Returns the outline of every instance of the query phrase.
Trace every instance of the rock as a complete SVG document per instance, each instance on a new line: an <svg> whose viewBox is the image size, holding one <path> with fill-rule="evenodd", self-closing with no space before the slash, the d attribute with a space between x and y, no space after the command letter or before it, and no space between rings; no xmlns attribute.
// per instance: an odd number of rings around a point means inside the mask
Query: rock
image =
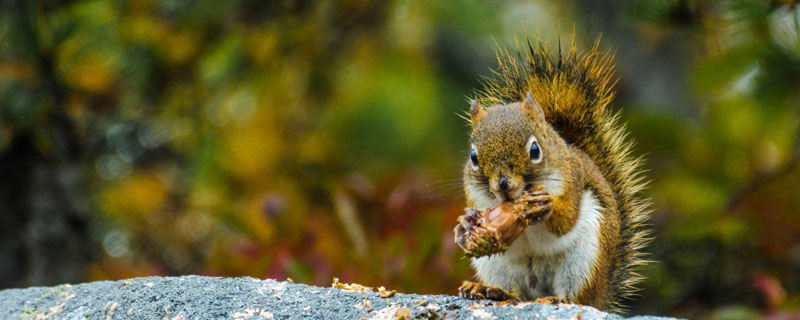
<svg viewBox="0 0 800 320"><path fill-rule="evenodd" d="M392 319L409 314L414 319L583 319L624 319L618 315L605 313L591 307L572 305L552 305L528 303L499 305L487 300L469 300L447 295L396 294L389 298L383 298L376 292L359 292L330 287L317 287L280 281L249 278L225 278L198 276L178 277L148 277L117 281L104 281L81 284L6 290L0 291L0 318L5 319L363 319ZM664 319L645 316L630 319Z"/></svg>

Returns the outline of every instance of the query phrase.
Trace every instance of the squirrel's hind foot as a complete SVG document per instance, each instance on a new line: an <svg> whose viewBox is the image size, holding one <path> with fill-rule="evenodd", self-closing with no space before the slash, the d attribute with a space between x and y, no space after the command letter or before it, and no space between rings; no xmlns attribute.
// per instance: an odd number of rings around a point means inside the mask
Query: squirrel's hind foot
<svg viewBox="0 0 800 320"><path fill-rule="evenodd" d="M464 298L473 299L488 299L496 301L519 300L519 298L517 294L508 291L502 288L481 283L468 281L464 281L459 288L459 296Z"/></svg>
<svg viewBox="0 0 800 320"><path fill-rule="evenodd" d="M540 297L533 301L534 303L547 304L576 304L575 302L566 298L554 296L547 296L545 297Z"/></svg>

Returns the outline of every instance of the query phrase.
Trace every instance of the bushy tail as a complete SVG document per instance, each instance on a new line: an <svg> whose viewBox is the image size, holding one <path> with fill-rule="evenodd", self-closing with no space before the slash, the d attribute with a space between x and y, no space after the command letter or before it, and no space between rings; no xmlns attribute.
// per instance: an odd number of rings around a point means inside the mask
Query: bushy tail
<svg viewBox="0 0 800 320"><path fill-rule="evenodd" d="M632 143L626 140L626 129L619 121L619 115L606 108L614 96L613 54L598 51L599 39L588 52L578 53L573 38L568 52L564 53L559 42L558 53L550 54L539 39L534 46L527 38L527 48L521 48L517 43L517 54L513 57L507 50L498 49L496 53L499 65L494 77L484 79L484 88L477 98L485 105L491 105L519 101L530 91L544 110L547 120L566 141L584 151L600 168L615 194L621 219L621 239L612 267L613 272L609 283L614 290L608 300L613 302L609 308L619 310L623 308L622 301L631 297L637 290L636 286L642 279L636 269L648 262L643 257L642 249L649 241L650 231L646 225L650 210L648 201L641 193L647 183L642 173L643 160L632 155Z"/></svg>

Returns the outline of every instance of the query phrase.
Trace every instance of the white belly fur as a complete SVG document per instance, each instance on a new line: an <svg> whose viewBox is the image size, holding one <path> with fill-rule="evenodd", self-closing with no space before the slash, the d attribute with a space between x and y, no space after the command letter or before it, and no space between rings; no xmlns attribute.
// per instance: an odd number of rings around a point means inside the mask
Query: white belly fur
<svg viewBox="0 0 800 320"><path fill-rule="evenodd" d="M562 237L552 233L541 223L527 229L524 234L513 243L506 253L472 259L472 264L482 282L518 292L529 299L547 295L553 295L573 299L588 279L599 249L599 235L602 219L602 208L594 195L591 191L585 191L582 195L578 220L574 228ZM531 288L529 282L531 275L535 275L538 280L535 287Z"/></svg>

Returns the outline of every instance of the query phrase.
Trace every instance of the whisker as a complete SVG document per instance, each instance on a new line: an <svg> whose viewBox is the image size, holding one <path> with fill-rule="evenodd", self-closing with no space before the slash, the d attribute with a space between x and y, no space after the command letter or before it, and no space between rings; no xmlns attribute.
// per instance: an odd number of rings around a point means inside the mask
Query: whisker
<svg viewBox="0 0 800 320"><path fill-rule="evenodd" d="M563 182L563 179L553 178L545 175L539 176L531 174L524 177L525 185L525 190L531 190L535 189L538 185L542 185L545 182Z"/></svg>
<svg viewBox="0 0 800 320"><path fill-rule="evenodd" d="M433 191L423 197L426 199L432 200L436 199L449 198L454 198L461 194L462 190L457 190L453 189L455 190Z"/></svg>
<svg viewBox="0 0 800 320"><path fill-rule="evenodd" d="M453 188L461 188L463 187L463 183L459 181L450 181L448 182L442 182L425 184L425 188L432 190L448 189Z"/></svg>
<svg viewBox="0 0 800 320"><path fill-rule="evenodd" d="M556 181L560 182L564 180L560 179L537 179L535 180L531 180L534 181Z"/></svg>

